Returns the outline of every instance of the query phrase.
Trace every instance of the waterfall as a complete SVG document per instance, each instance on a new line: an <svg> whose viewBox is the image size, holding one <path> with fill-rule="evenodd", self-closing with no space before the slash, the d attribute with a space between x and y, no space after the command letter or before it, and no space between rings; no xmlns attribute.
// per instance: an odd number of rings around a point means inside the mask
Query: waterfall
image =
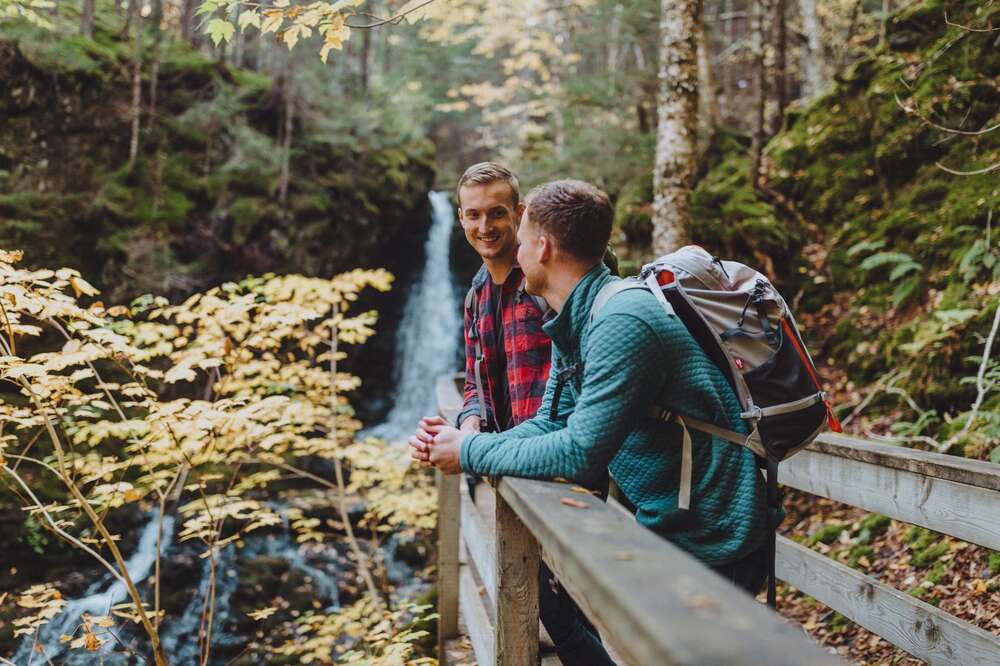
<svg viewBox="0 0 1000 666"><path fill-rule="evenodd" d="M461 321L460 305L450 272L450 238L456 220L446 192L430 193L434 217L425 246L426 265L420 278L408 292L397 341L393 405L385 422L364 433L396 441L410 435L420 417L435 413L434 382L439 375L454 371ZM262 556L284 559L290 567L311 578L318 597L328 601L327 612L339 607L336 552L331 546L328 553L305 553L290 531L284 506L271 505L284 519L281 533L248 534L241 549L230 543L215 554L216 580L212 647L234 646L241 638L226 633L225 626L231 615L231 599L240 582L234 572L240 563ZM120 665L135 663L131 657L120 652L121 647L109 639L98 652L70 651L59 640L59 635L77 635L83 612L98 616L109 614L111 606L127 600L125 585L108 576L91 585L82 598L69 601L61 612L42 628L37 639L49 659L61 658L61 666L98 663ZM174 664L198 663L198 637L203 601L209 592L211 561L204 559L197 590L180 616L163 620L161 637L164 649ZM154 511L143 528L136 550L126 564L135 585L147 579L155 562L158 513ZM32 654L34 636L23 639L13 660L15 664L42 663L41 654ZM415 575L409 567L390 558L388 563L401 589ZM171 546L174 530L174 516L166 516L163 521L162 554ZM128 644L129 634L121 637ZM102 639L110 636L100 631ZM212 663L226 663L214 658Z"/></svg>
<svg viewBox="0 0 1000 666"><path fill-rule="evenodd" d="M45 648L45 656L51 660L64 655L69 649L58 639L62 634L76 637L83 635L76 630L82 623L81 616L86 613L93 617L110 615L112 606L126 601L128 594L124 583L109 576L90 587L85 596L68 602L57 616L40 628L37 643ZM156 560L159 513L155 511L143 529L135 552L126 562L126 568L133 583L137 586L149 576ZM23 639L13 661L17 664L25 664L34 656L36 662L41 662L40 655L32 655L34 636L30 635ZM174 516L164 516L160 553L164 552L172 541L174 529ZM63 664L72 664L80 658L86 659L83 663L92 663L96 653L85 653L81 650L75 650ZM120 647L109 641L101 649L101 654Z"/></svg>
<svg viewBox="0 0 1000 666"><path fill-rule="evenodd" d="M462 325L460 307L450 268L450 243L452 230L457 222L446 192L431 192L430 197L433 210L433 221L425 246L426 265L419 281L413 285L407 298L397 340L395 375L395 385L390 412L385 422L363 433L391 440L403 439L413 432L417 422L423 416L436 413L434 382L439 375L454 372L459 335Z"/></svg>

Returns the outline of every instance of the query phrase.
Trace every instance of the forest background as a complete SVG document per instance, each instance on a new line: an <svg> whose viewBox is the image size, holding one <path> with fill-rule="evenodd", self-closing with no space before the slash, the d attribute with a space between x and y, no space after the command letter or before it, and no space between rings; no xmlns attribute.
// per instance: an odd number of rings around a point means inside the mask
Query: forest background
<svg viewBox="0 0 1000 666"><path fill-rule="evenodd" d="M3 308L0 522L9 538L0 558L0 655L12 659L27 637L59 663L106 651L171 664L170 622L188 621L197 663L431 660L433 495L428 476L395 463L380 442L354 436L363 423L377 423L390 408L393 356L407 288L423 267L422 241L430 225L429 189L449 190L464 166L486 158L508 163L527 187L555 177L579 177L605 188L616 203L614 243L626 273L685 238L765 270L790 299L848 431L873 439L1000 463L1000 365L995 359L1000 273L994 225L1000 167L1000 6L995 1L799 0L670 2L593 0L265 2L0 0L0 302ZM839 505L793 494L786 534L995 633L1000 633L1000 554ZM909 659L884 642L788 587L780 598L781 609L823 642L862 664ZM103 575L122 584L120 604L66 625L54 646L41 638L64 607ZM178 523L177 541L143 582L132 584L124 561L141 540L150 514L157 542ZM455 233L452 270L465 283L478 262ZM335 552L336 575L312 566L323 544ZM216 608L216 594L228 579L227 608Z"/></svg>

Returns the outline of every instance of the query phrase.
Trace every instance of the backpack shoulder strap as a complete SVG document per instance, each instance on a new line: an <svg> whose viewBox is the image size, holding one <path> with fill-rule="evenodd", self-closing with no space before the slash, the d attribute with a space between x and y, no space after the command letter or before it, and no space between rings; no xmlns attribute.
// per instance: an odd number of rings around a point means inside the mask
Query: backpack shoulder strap
<svg viewBox="0 0 1000 666"><path fill-rule="evenodd" d="M588 325L592 324L600 312L609 301L617 294L628 290L637 289L649 290L647 285L633 278L625 278L627 279L615 280L608 283L601 288L593 302L588 320Z"/></svg>
<svg viewBox="0 0 1000 666"><path fill-rule="evenodd" d="M485 408L483 373L482 367L484 359L478 325L479 315L478 292L475 286L471 286L465 298L464 307L471 312L471 323L469 333L469 337L474 349L474 373L479 414L481 421L481 428L483 432L489 432L489 417Z"/></svg>
<svg viewBox="0 0 1000 666"><path fill-rule="evenodd" d="M473 318L475 318L477 314L478 296L477 290L474 285L467 292L464 302L464 308L472 310Z"/></svg>

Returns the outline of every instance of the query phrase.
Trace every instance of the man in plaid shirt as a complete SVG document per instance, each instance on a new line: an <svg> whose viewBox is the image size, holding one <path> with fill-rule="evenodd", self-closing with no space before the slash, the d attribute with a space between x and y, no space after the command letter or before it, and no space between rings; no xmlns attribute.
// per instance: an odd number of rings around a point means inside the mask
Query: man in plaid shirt
<svg viewBox="0 0 1000 666"><path fill-rule="evenodd" d="M551 367L551 342L541 327L548 307L544 300L526 293L524 275L517 261L516 227L525 209L520 199L518 180L508 169L489 161L469 167L458 182L459 219L469 244L483 259L483 265L474 278L464 306L464 335L466 351L466 376L463 407L455 425L465 432L502 432L534 417L540 406ZM588 621L545 564L541 562L539 592L540 616L562 663L583 666L613 666L592 624ZM426 417L409 443L420 450L431 442L425 427L445 422L438 417ZM470 494L474 495L474 479L470 479Z"/></svg>
<svg viewBox="0 0 1000 666"><path fill-rule="evenodd" d="M542 330L543 315L548 308L544 301L525 293L523 274L516 261L516 226L525 205L519 201L518 183L513 174L503 167L492 163L481 163L470 167L459 181L459 217L468 242L485 261L473 280L464 308L464 334L466 350L466 377L463 406L456 425L466 431L504 431L534 416L540 405L550 368L551 342Z"/></svg>

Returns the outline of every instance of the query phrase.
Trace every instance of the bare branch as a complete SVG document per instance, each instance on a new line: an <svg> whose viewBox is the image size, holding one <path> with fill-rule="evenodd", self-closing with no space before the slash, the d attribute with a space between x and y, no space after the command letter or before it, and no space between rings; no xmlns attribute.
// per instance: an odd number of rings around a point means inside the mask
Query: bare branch
<svg viewBox="0 0 1000 666"><path fill-rule="evenodd" d="M980 28L975 28L950 21L948 17L947 11L944 11L944 18L947 25L954 27L956 27L969 32L980 33L988 33L998 31L1000 31L1000 27L993 27L991 22L989 23L989 27L984 29Z"/></svg>
<svg viewBox="0 0 1000 666"><path fill-rule="evenodd" d="M48 512L28 486L18 474L5 464L1 469L9 475L14 478L35 503L34 507L28 508L36 508L46 520L53 531L68 542L92 556L100 563L119 581L124 583L122 576L107 560L91 548L60 528L53 520ZM21 456L16 456L7 454L6 457L24 459L41 464L52 469L47 465L39 461Z"/></svg>
<svg viewBox="0 0 1000 666"><path fill-rule="evenodd" d="M991 329L986 340L980 365L976 376L977 396L971 408L970 412L962 429L949 438L946 443L950 446L962 438L969 432L987 393L987 386L985 380L985 375L989 362L993 345L1000 325L1000 303L998 303Z"/></svg>
<svg viewBox="0 0 1000 666"><path fill-rule="evenodd" d="M925 116L921 114L915 105L911 106L907 105L899 98L898 94L893 94L897 103L904 112L915 116L928 125L937 129L948 133L969 136L979 136L996 130L1000 128L1000 124L995 125L978 130L971 131L952 128L935 123Z"/></svg>
<svg viewBox="0 0 1000 666"><path fill-rule="evenodd" d="M988 174L996 171L1000 171L1000 161L982 169L971 171L960 171L952 169L936 161L935 165L944 171L951 174L961 176L971 176Z"/></svg>
<svg viewBox="0 0 1000 666"><path fill-rule="evenodd" d="M370 24L360 25L346 23L347 27L354 29L369 29L388 24L397 25L407 15L416 11L434 2L434 0L426 0L425 2L413 7L406 11L386 19L381 19Z"/></svg>

